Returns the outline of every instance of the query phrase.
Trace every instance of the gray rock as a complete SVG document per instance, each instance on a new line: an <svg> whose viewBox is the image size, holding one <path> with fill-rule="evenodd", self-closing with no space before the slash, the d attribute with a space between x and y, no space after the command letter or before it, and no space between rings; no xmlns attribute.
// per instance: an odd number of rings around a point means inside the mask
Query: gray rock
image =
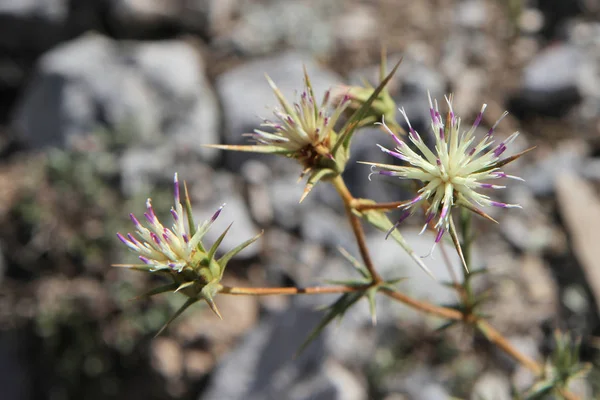
<svg viewBox="0 0 600 400"><path fill-rule="evenodd" d="M333 48L335 36L334 27L331 22L338 13L340 2L336 0L324 2L316 0L302 1L295 0L281 1L270 0L261 2L250 2L240 9L240 17L230 33L221 40L221 46L230 47L236 51L249 55L261 55L275 51L284 43L289 47L315 54L327 55Z"/></svg>
<svg viewBox="0 0 600 400"><path fill-rule="evenodd" d="M345 217L338 214L331 208L317 205L313 205L304 215L301 222L301 229L302 237L309 241L333 248L340 246L347 248L353 243L353 237Z"/></svg>
<svg viewBox="0 0 600 400"><path fill-rule="evenodd" d="M12 126L22 140L33 148L55 147L73 149L83 138L104 132L107 148L127 144L139 154L149 151L146 160L129 169L126 175L136 171L140 176L154 169L156 160L148 161L156 155L168 164L182 157L210 160L217 156L214 150L202 148L202 144L217 142L219 117L216 99L203 74L204 63L192 46L182 41L169 41L154 43L116 42L96 34L90 34L51 50L41 58L34 78L25 91L12 121ZM131 165L131 159L123 165Z"/></svg>
<svg viewBox="0 0 600 400"><path fill-rule="evenodd" d="M489 400L508 400L512 399L511 392L511 387L510 380L503 374L496 372L487 372L478 378L473 388L471 396L471 400L478 400L482 399Z"/></svg>
<svg viewBox="0 0 600 400"><path fill-rule="evenodd" d="M435 374L434 371L423 368L418 368L406 376L398 377L394 377L393 380L386 385L391 391L404 393L409 400L449 400L452 398L443 386L436 382Z"/></svg>
<svg viewBox="0 0 600 400"><path fill-rule="evenodd" d="M582 141L568 141L560 144L553 152L549 152L543 157L536 162L525 167L519 174L525 181L524 185L532 191L534 195L541 196L547 196L554 193L556 180L559 174L563 172L570 171L576 173L583 171L586 164L586 157L589 153L589 149Z"/></svg>
<svg viewBox="0 0 600 400"><path fill-rule="evenodd" d="M467 0L456 4L454 19L459 26L466 28L477 29L483 28L486 23L489 16L486 3L480 0Z"/></svg>
<svg viewBox="0 0 600 400"><path fill-rule="evenodd" d="M141 38L164 37L165 32L183 31L205 35L209 35L209 29L213 18L213 9L219 8L219 2L214 0L172 0L168 1L146 0L110 0L108 14L109 23L117 35L132 38Z"/></svg>
<svg viewBox="0 0 600 400"><path fill-rule="evenodd" d="M323 337L319 337L298 357L294 359L294 354L321 317L320 313L304 308L293 307L283 312L271 315L260 323L218 366L206 393L202 396L202 400L274 399L338 399L336 387L333 383L323 379L323 364L325 357Z"/></svg>
<svg viewBox="0 0 600 400"><path fill-rule="evenodd" d="M216 89L225 113L224 130L225 136L223 141L227 144L249 144L248 140L241 134L249 132L258 127L262 121L259 117L270 117L272 113L272 107L277 105L277 101L264 76L269 75L290 101L294 99L295 93L299 93L303 87L303 65L306 66L318 100L328 88L342 82L341 78L335 74L319 66L314 59L307 55L294 52L289 52L247 63L224 73L217 77ZM269 159L275 156L261 157L253 153L224 152L226 166L237 172L247 159L256 158Z"/></svg>
<svg viewBox="0 0 600 400"><path fill-rule="evenodd" d="M224 202L225 206L219 217L205 236L206 242L212 244L225 230L232 222L233 224L220 246L223 253L228 251L261 232L253 222L238 183L233 175L223 172L212 173L213 186L208 191L196 197L196 193L209 189L205 185L197 184L191 190L192 199L201 199L204 195L204 199L192 203L194 207L194 216L196 221L203 221L209 219ZM244 250L235 257L239 258L250 258L257 255L260 250L260 243L255 243Z"/></svg>
<svg viewBox="0 0 600 400"><path fill-rule="evenodd" d="M537 114L555 116L560 116L564 114L582 99L579 81L584 55L577 47L565 43L550 47L541 52L524 68L520 91L510 100L510 109L518 116L526 116L532 114Z"/></svg>

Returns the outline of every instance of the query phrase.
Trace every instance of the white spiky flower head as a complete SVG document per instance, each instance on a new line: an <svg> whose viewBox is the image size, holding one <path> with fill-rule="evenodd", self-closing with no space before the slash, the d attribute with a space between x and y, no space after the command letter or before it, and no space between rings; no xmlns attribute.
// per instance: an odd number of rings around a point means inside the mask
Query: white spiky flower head
<svg viewBox="0 0 600 400"><path fill-rule="evenodd" d="M233 256L258 239L260 234L246 241L217 258L216 254L219 246L227 233L231 224L210 247L204 247L203 238L222 211L224 203L213 215L210 219L197 226L193 221L190 202L186 190L184 203L182 204L178 177L175 173L174 182L174 206L170 211L174 222L170 229L162 225L155 213L149 198L146 203L147 210L144 214L146 227L131 213L130 217L136 230L134 234L123 235L117 232L117 237L132 251L136 253L142 264L122 264L114 265L141 271L164 274L173 279L171 283L152 290L147 295L153 295L169 291L179 292L187 296L188 300L169 322L191 305L200 300L205 300L214 312L220 317L220 314L212 298L223 288L220 283L226 266Z"/></svg>
<svg viewBox="0 0 600 400"><path fill-rule="evenodd" d="M373 173L405 179L422 181L423 185L416 197L402 205L404 212L392 230L422 206L426 209L425 213L426 221L422 231L426 229L430 222L437 218L435 226L438 232L434 243L438 243L450 227L452 207L461 206L490 219L479 207L492 206L506 208L521 207L515 204L508 204L492 200L488 195L478 192L479 189L501 189L505 187L487 182L502 178L521 179L507 174L500 170L501 166L512 160L500 159L507 147L517 136L519 132L514 132L505 140L496 145L493 136L495 128L508 112L504 112L480 142L475 143L475 131L481 121L486 105L483 105L470 129L461 132L461 119L455 115L452 106L452 96L445 98L448 108L448 112L444 121L439 111L437 101L433 101L429 95L431 126L435 140L434 150L429 149L421 137L412 127L404 109L399 109L409 127L409 140L417 151L413 150L406 141L399 138L388 128L384 120L381 124L394 140L397 146L393 151L378 145L382 151L408 164L403 166L366 162L372 166Z"/></svg>

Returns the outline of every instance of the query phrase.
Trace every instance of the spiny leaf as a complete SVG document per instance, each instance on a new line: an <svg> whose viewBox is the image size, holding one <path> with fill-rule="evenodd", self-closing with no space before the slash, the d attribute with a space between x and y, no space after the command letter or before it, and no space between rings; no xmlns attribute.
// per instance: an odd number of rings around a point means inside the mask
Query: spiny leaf
<svg viewBox="0 0 600 400"><path fill-rule="evenodd" d="M554 388L554 382L550 380L536 383L533 387L532 386L525 396L525 400L542 400L546 398L550 394Z"/></svg>
<svg viewBox="0 0 600 400"><path fill-rule="evenodd" d="M305 82L305 84L308 90L308 94L310 98L315 99L315 98L311 82L305 65L303 65L303 71ZM316 101L313 101L313 110L315 117L317 117L319 112L318 106Z"/></svg>
<svg viewBox="0 0 600 400"><path fill-rule="evenodd" d="M444 331L457 324L460 321L454 320L452 320L445 323L439 327L434 330L434 331L438 333Z"/></svg>
<svg viewBox="0 0 600 400"><path fill-rule="evenodd" d="M342 317L345 312L363 296L363 292L350 292L342 295L334 304L330 306L328 311L321 321L309 335L297 351L295 357L299 356L314 339L322 332L325 327L337 317Z"/></svg>
<svg viewBox="0 0 600 400"><path fill-rule="evenodd" d="M165 266L164 268L158 268L154 265L142 264L113 264L111 265L112 267L123 268L143 272L160 272L164 270L168 270L169 268Z"/></svg>
<svg viewBox="0 0 600 400"><path fill-rule="evenodd" d="M265 231L261 231L260 233L244 242L228 252L221 257L217 262L221 267L221 274L220 278L222 278L223 273L228 263L231 259L233 257L240 252L245 248L257 240Z"/></svg>
<svg viewBox="0 0 600 400"><path fill-rule="evenodd" d="M456 204L460 206L467 209L472 212L488 220L497 224L498 224L498 221L497 221L482 210L474 206L466 201L461 201Z"/></svg>
<svg viewBox="0 0 600 400"><path fill-rule="evenodd" d="M181 290L194 285L195 282L193 281L188 281L178 286L175 292L179 292Z"/></svg>
<svg viewBox="0 0 600 400"><path fill-rule="evenodd" d="M280 147L269 145L228 145L210 144L202 145L202 147L212 148L231 151L252 152L266 154L291 154L290 150L283 149Z"/></svg>
<svg viewBox="0 0 600 400"><path fill-rule="evenodd" d="M323 168L315 171L311 173L310 177L309 177L303 193L299 201L300 204L307 196L313 188L318 181L329 176L333 176L337 173L330 169Z"/></svg>
<svg viewBox="0 0 600 400"><path fill-rule="evenodd" d="M265 75L265 76L269 84L278 100L280 104L287 114L291 115L292 116L297 116L295 109L291 106L285 98L280 90L276 85L272 79L266 74Z"/></svg>
<svg viewBox="0 0 600 400"><path fill-rule="evenodd" d="M346 258L364 278L368 279L372 279L371 275L367 268L359 261L346 250L342 247L338 245L338 250L344 258Z"/></svg>
<svg viewBox="0 0 600 400"><path fill-rule="evenodd" d="M162 293L175 291L177 289L178 285L177 283L172 283L168 284L162 285L153 289L152 289L145 293L137 296L132 299L133 300L137 300L150 297Z"/></svg>
<svg viewBox="0 0 600 400"><path fill-rule="evenodd" d="M351 287L362 287L367 286L371 283L371 279L357 280L352 280L348 279L350 280L324 280L325 283L333 285L339 285Z"/></svg>
<svg viewBox="0 0 600 400"><path fill-rule="evenodd" d="M233 221L218 238L213 244L209 251L207 255L207 259L210 261L208 262L212 261L215 254L218 248L222 242L224 238L230 229L233 223Z"/></svg>
<svg viewBox="0 0 600 400"><path fill-rule="evenodd" d="M359 216L365 218L367 222L384 232L389 231L394 225L382 211L374 210L369 210L359 214ZM412 249L405 240L397 229L394 229L390 234L394 239L409 255L419 266L424 271L435 280L435 277L427 267L422 260Z"/></svg>
<svg viewBox="0 0 600 400"><path fill-rule="evenodd" d="M379 288L377 287L373 287L369 289L368 289L366 293L367 298L369 303L369 311L371 315L372 324L374 327L377 323L376 310L376 294Z"/></svg>
<svg viewBox="0 0 600 400"><path fill-rule="evenodd" d="M169 325L191 305L198 301L198 299L194 298L188 298L186 301L165 324L156 334L155 337L158 337Z"/></svg>
<svg viewBox="0 0 600 400"><path fill-rule="evenodd" d="M224 287L220 284L218 280L213 280L207 284L203 287L200 293L200 297L204 299L207 303L211 309L221 320L223 319L213 299L220 290Z"/></svg>
<svg viewBox="0 0 600 400"><path fill-rule="evenodd" d="M379 95L393 76L402 61L402 58L394 67L390 73L385 77L362 106L354 112L345 124L340 131L340 135L331 152L335 156L338 150L342 145L347 148L353 134L361 121L367 113L373 102Z"/></svg>
<svg viewBox="0 0 600 400"><path fill-rule="evenodd" d="M456 228L452 217L449 218L450 223L449 228L449 232L453 243L461 261L464 268L467 274L469 274L469 270L464 256Z"/></svg>
<svg viewBox="0 0 600 400"><path fill-rule="evenodd" d="M193 215L191 203L189 194L186 181L183 182L184 187L185 207L188 222L188 226L190 233L190 238L193 237L196 232L196 228L195 223L193 219ZM200 251L205 252L205 251L202 245L199 240L198 247Z"/></svg>
<svg viewBox="0 0 600 400"><path fill-rule="evenodd" d="M505 165L515 160L528 153L536 148L536 146L533 146L517 154L498 161L487 167L486 167L474 172L474 174L477 174L483 172L489 171L496 168L500 168Z"/></svg>

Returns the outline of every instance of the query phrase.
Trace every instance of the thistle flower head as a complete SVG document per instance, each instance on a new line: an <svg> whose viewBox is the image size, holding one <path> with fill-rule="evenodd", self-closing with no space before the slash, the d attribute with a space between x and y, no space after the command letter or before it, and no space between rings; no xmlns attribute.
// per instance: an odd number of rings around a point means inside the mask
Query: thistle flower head
<svg viewBox="0 0 600 400"><path fill-rule="evenodd" d="M265 119L260 126L268 128L273 133L258 129L247 135L253 138L258 144L277 147L284 151L288 152L290 156L297 158L303 161L316 155L331 157L331 146L335 141L336 134L333 129L340 116L350 103L350 98L346 95L331 112L329 111L331 91L327 89L320 104L314 94L308 75L305 73L305 87L300 96L299 100L291 105L285 98L274 82L268 76L267 79L279 102L281 108L273 109L274 120Z"/></svg>
<svg viewBox="0 0 600 400"><path fill-rule="evenodd" d="M212 298L222 289L220 282L227 264L232 257L257 239L258 235L243 243L218 259L215 258L217 249L228 231L229 226L209 249L204 246L202 239L220 214L225 204L218 208L211 218L196 226L191 213L191 205L186 191L185 205L187 217L185 222L184 207L181 202L180 187L177 174L174 175L174 206L170 210L173 220L171 228L164 227L154 212L150 199L146 201L145 226L133 214L129 214L135 228L135 234L128 233L124 235L117 233L118 239L137 255L142 264L115 265L142 271L163 273L171 277L173 282L151 291L149 295L170 291L181 292L189 298L177 315L197 300L204 299L216 314L220 316Z"/></svg>
<svg viewBox="0 0 600 400"><path fill-rule="evenodd" d="M517 131L500 143L496 143L493 136L495 128L507 114L506 111L478 143L475 139L475 131L481 121L486 105L484 104L471 127L461 132L461 119L456 116L452 108L452 98L445 97L449 109L444 119L440 113L437 102L429 96L431 127L435 140L435 146L432 151L427 147L422 138L412 127L404 109L399 109L409 128L408 139L416 150L409 145L408 141L399 139L383 121L382 125L398 145L393 151L378 144L382 151L404 162L402 166L374 163L365 163L372 165L373 173L420 181L424 184L418 192L417 196L403 205L404 212L395 227L423 205L425 209L426 222L423 231L427 228L428 224L436 219L435 226L437 230L436 243L440 241L445 232L449 229L452 207L461 206L490 219L479 207L490 206L509 208L521 206L494 201L487 195L479 192L480 189L501 189L505 187L487 182L503 178L521 179L504 173L499 167L508 161L500 159L510 143L518 136Z"/></svg>

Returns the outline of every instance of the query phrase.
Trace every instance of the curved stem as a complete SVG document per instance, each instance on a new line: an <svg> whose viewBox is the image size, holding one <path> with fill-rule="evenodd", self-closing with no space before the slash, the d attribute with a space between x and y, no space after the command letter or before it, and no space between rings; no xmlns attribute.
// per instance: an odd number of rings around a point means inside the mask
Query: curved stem
<svg viewBox="0 0 600 400"><path fill-rule="evenodd" d="M364 287L342 286L304 287L306 288L290 287L261 287L257 288L243 287L235 287L223 286L219 293L234 295L252 295L256 296L273 295L288 295L311 294L321 294L342 293L346 293L364 290Z"/></svg>
<svg viewBox="0 0 600 400"><path fill-rule="evenodd" d="M395 291L383 288L381 291L386 295L412 308L422 312L453 320L464 320L464 315L459 311L454 309L433 305L433 304L417 300L400 292Z"/></svg>
<svg viewBox="0 0 600 400"><path fill-rule="evenodd" d="M350 223L357 242L362 259L372 278L374 283L381 283L383 280L375 268L366 244L366 239L362 225L359 217L354 214L353 210L353 206L355 199L349 191L342 177L338 175L332 181L333 186L335 187L343 202L346 213Z"/></svg>
<svg viewBox="0 0 600 400"><path fill-rule="evenodd" d="M532 371L535 375L539 376L543 371L542 367L535 361L515 348L504 336L486 321L480 320L476 322L476 326L484 335L489 341L497 346L527 368Z"/></svg>

